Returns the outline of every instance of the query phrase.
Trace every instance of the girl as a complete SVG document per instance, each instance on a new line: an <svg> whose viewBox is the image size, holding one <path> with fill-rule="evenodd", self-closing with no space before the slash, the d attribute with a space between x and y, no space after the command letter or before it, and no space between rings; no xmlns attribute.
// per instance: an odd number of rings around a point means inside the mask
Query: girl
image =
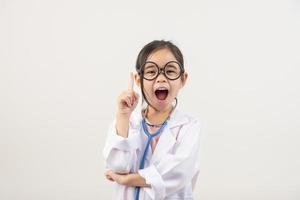
<svg viewBox="0 0 300 200"><path fill-rule="evenodd" d="M131 74L129 88L120 95L118 99L118 106L116 117L109 130L103 153L106 163L107 171L105 175L108 180L116 182L116 191L113 200L148 200L153 199L157 200L164 199L193 199L192 193L199 171L198 155L199 145L199 137L200 125L197 119L180 111L176 108L177 102L177 95L180 89L185 85L188 75L185 71L182 53L173 43L164 40L158 41L156 40L146 45L139 53L136 64L136 75ZM139 112L133 112L138 103L139 96L133 89L133 80L141 90L142 98L142 103L146 102L146 106Z"/></svg>

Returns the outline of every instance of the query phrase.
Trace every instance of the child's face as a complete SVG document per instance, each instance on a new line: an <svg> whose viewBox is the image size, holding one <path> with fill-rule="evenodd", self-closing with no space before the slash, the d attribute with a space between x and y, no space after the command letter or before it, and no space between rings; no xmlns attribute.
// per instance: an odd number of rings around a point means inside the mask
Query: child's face
<svg viewBox="0 0 300 200"><path fill-rule="evenodd" d="M170 80L161 72L156 79L152 80L148 80L144 79L143 81L144 85L144 92L146 96L149 103L159 110L164 110L169 108L177 95L178 91L183 87L187 79L187 73L183 73L178 79L174 80ZM177 61L172 52L168 49L161 49L156 51L149 55L146 62L150 61L156 63L159 68L164 68L165 64L171 61ZM137 84L140 88L140 77L136 74L135 79Z"/></svg>

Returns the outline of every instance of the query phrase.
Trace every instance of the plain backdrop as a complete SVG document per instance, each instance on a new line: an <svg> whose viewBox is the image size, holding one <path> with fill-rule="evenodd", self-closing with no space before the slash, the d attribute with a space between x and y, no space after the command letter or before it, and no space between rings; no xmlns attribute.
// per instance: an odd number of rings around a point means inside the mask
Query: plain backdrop
<svg viewBox="0 0 300 200"><path fill-rule="evenodd" d="M185 57L185 67L190 76L186 87L179 93L179 108L200 117L202 124L201 159L201 172L195 193L195 200L300 200L300 124L300 0L262 0L240 1L236 0L160 1L42 0L0 0L0 200L87 200L111 199L114 185L103 178L104 163L102 151L107 129L114 117L117 96L127 87L129 72L133 71L137 54L144 45L155 39L171 40L181 49Z"/></svg>

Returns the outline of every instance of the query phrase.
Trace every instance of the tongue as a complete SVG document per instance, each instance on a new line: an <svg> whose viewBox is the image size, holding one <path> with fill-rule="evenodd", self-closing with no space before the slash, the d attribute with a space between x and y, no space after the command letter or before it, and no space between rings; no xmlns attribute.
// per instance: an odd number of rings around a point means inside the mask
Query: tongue
<svg viewBox="0 0 300 200"><path fill-rule="evenodd" d="M158 99L161 100L165 100L167 96L168 92L167 90L158 90L155 92Z"/></svg>

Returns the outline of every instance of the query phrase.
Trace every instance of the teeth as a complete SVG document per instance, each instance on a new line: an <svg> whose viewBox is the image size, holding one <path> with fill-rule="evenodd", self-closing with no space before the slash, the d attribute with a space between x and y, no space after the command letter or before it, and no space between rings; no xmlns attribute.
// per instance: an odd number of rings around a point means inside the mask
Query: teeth
<svg viewBox="0 0 300 200"><path fill-rule="evenodd" d="M160 87L155 90L169 90L165 87Z"/></svg>

